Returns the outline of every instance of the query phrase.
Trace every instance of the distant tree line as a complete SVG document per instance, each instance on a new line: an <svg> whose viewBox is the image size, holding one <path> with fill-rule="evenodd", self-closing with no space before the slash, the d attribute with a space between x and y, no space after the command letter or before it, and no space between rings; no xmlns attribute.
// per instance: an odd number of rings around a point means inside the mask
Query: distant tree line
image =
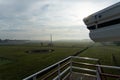
<svg viewBox="0 0 120 80"><path fill-rule="evenodd" d="M4 39L0 39L0 43L13 42L24 42L29 40L17 40L15 39L16 40L6 39L2 40Z"/></svg>
<svg viewBox="0 0 120 80"><path fill-rule="evenodd" d="M6 42L11 40L8 39L3 39L5 40L0 39L0 42Z"/></svg>
<svg viewBox="0 0 120 80"><path fill-rule="evenodd" d="M116 41L112 43L116 44L114 45L120 46L120 41Z"/></svg>
<svg viewBox="0 0 120 80"><path fill-rule="evenodd" d="M120 46L120 41L114 41L112 42L102 42L103 45L108 46L113 45Z"/></svg>

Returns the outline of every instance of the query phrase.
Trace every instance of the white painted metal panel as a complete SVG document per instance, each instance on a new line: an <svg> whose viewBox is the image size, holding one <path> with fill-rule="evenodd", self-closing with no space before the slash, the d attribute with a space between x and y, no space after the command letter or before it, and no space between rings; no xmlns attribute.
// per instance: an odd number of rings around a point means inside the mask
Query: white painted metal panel
<svg viewBox="0 0 120 80"><path fill-rule="evenodd" d="M108 27L100 28L102 29L91 30L89 34L90 38L94 41L98 41L96 42L101 41L99 42L109 41L120 41L120 24L116 24L118 25L113 25Z"/></svg>
<svg viewBox="0 0 120 80"><path fill-rule="evenodd" d="M87 26L87 27L90 31L89 35L92 40L96 42L101 42L116 41L120 41L120 2L119 2L115 4L102 10L95 13L89 16L83 20L84 22Z"/></svg>

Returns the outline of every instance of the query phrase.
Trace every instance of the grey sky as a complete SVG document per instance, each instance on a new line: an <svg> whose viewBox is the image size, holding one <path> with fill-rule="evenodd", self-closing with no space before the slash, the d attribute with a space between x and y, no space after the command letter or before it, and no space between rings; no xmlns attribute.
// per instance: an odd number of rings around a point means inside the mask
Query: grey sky
<svg viewBox="0 0 120 80"><path fill-rule="evenodd" d="M120 1L120 0L0 0L0 38L3 39L21 39L40 40L45 40L49 39L49 35L52 34L54 39L54 40L69 39L76 39L78 40L83 39L87 39L89 38L88 34L89 32L84 24L82 20L83 18L110 5Z"/></svg>

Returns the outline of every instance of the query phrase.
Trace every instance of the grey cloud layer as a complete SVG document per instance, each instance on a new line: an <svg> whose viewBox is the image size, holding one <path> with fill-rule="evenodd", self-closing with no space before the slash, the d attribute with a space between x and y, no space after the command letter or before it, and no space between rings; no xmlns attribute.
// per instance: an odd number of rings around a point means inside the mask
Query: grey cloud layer
<svg viewBox="0 0 120 80"><path fill-rule="evenodd" d="M85 27L85 25L81 24L82 20L81 16L80 18L81 13L79 10L81 7L78 6L81 5L82 2L90 2L90 0L51 0L0 0L0 38L6 39L4 38L17 39L42 39L46 38L49 34L52 34L56 36L56 39L66 38L72 38L74 35L74 38L78 38L81 39L79 37L83 38L88 38L88 31ZM95 1L96 3L104 1L98 0L91 0L91 3ZM107 0L107 2L113 2L113 0ZM74 4L72 3L75 2ZM84 37L83 36L84 34Z"/></svg>

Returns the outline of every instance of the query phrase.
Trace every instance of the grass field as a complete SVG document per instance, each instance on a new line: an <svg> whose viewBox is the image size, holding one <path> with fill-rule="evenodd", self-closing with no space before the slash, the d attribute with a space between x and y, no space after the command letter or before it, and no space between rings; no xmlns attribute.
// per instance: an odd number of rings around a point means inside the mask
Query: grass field
<svg viewBox="0 0 120 80"><path fill-rule="evenodd" d="M94 46L85 51L81 54L78 56L85 57L90 57L99 59L101 64L104 65L116 66L120 66L120 46L114 46L116 45L112 46L107 46L95 44ZM120 70L116 69L110 69L102 68L105 73L115 74L120 75ZM113 78L108 78L105 80L117 80L115 78L111 79Z"/></svg>
<svg viewBox="0 0 120 80"><path fill-rule="evenodd" d="M0 80L20 80L42 69L64 58L68 56L72 55L81 50L85 48L90 45L91 45L91 43L87 43L73 42L59 42L61 43L55 42L55 47L46 47L48 46L41 47L41 45L39 44L32 44L16 45L12 45L0 46ZM95 44L95 45L91 47L87 50L80 54L79 56L91 57L94 58L99 58L102 64L113 65L115 65L120 66L120 57L119 53L120 51L120 47L118 46L105 46L97 44ZM26 53L27 50L32 50L35 49L54 49L55 51L48 53L40 53L42 54L36 53L37 54L31 53L33 54ZM116 62L114 62L112 55L114 55Z"/></svg>
<svg viewBox="0 0 120 80"><path fill-rule="evenodd" d="M54 43L56 44L54 45L58 47L41 47L41 45L39 44L32 44L16 45L12 45L0 46L0 80L20 80L40 70L60 60L68 56L75 54L76 52L81 50L87 46L87 43L86 45L75 43L70 45L70 43L64 43L64 46L63 44L62 46L63 42L59 43ZM33 53L31 54L25 52L29 50L33 50L35 49L54 49L55 51L48 53L37 53L35 54Z"/></svg>
<svg viewBox="0 0 120 80"><path fill-rule="evenodd" d="M99 45L95 44L94 46L85 51L81 54L78 56L85 56L95 58L101 59L100 60L103 65L109 65L120 66L120 46L109 46ZM116 63L114 63L113 56L115 57L116 61Z"/></svg>

